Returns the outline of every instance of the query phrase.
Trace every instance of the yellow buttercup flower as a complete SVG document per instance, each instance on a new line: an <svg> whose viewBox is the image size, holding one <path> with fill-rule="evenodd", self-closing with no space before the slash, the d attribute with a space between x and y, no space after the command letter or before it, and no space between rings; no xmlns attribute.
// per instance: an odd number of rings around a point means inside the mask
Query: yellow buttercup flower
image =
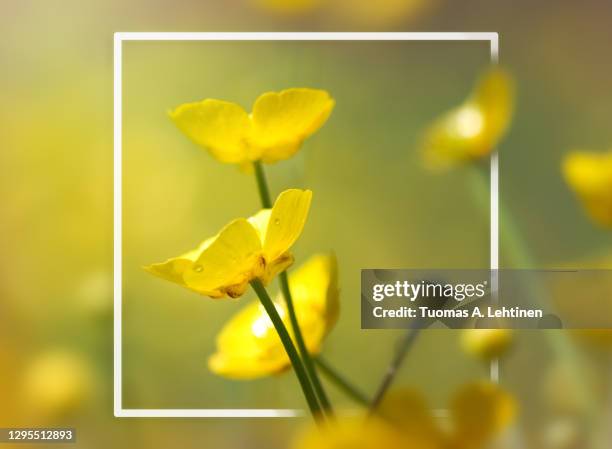
<svg viewBox="0 0 612 449"><path fill-rule="evenodd" d="M612 227L612 151L602 153L582 151L574 151L566 156L563 163L563 171L567 182L579 197L592 220L605 227Z"/></svg>
<svg viewBox="0 0 612 449"><path fill-rule="evenodd" d="M318 130L327 120L334 106L335 102L326 91L306 88L294 88L277 92L267 92L258 97L253 106L251 114L235 103L213 99L206 99L200 102L191 103L180 105L169 115L181 131L197 144L205 148L220 162L246 165L259 160L266 163L271 163L289 158L300 148L304 140Z"/></svg>
<svg viewBox="0 0 612 449"><path fill-rule="evenodd" d="M488 156L495 148L505 134L512 118L514 107L514 83L510 76L504 71L494 66L486 72L477 83L472 93L463 104L451 110L433 122L425 132L422 145L422 149L426 165L434 169L444 168Z"/></svg>
<svg viewBox="0 0 612 449"><path fill-rule="evenodd" d="M512 344L513 340L513 331L510 329L464 329L461 334L461 343L462 347L467 353L485 361L489 361L494 358L500 357L506 353Z"/></svg>
<svg viewBox="0 0 612 449"><path fill-rule="evenodd" d="M162 263L154 264L144 267L150 273L188 288L211 298L238 297L244 293L250 281L257 278L266 284L278 273L284 270L293 263L293 257L288 251L302 232L309 210L312 194L310 190L289 189L279 195L272 209L263 209L248 219L243 218L235 219L223 228L217 235L202 242L196 249Z"/></svg>
<svg viewBox="0 0 612 449"><path fill-rule="evenodd" d="M246 306L230 319L217 337L217 351L209 359L209 368L216 374L231 378L244 379L251 379L281 372L290 366L290 361L268 316L259 301L254 301ZM338 319L339 308L336 259L331 255L315 255L289 276L289 283L292 294L295 311L309 354L316 354L320 352L323 340ZM287 328L290 329L288 314L281 294L275 301L277 309Z"/></svg>

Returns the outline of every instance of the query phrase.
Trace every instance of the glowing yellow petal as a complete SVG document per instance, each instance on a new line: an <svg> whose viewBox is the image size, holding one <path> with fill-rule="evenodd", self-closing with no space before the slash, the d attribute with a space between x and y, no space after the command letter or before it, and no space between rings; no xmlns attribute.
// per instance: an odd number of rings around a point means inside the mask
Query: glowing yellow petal
<svg viewBox="0 0 612 449"><path fill-rule="evenodd" d="M326 91L306 88L295 88L282 91L280 93L270 92L261 95L256 101L253 107L252 119L253 127L250 141L252 145L261 149L262 160L269 163L288 158L298 150L304 140L319 129L328 118L334 106L335 102Z"/></svg>
<svg viewBox="0 0 612 449"><path fill-rule="evenodd" d="M247 219L256 230L262 242L264 241L268 226L272 210L273 209L262 209L254 215Z"/></svg>
<svg viewBox="0 0 612 449"><path fill-rule="evenodd" d="M206 240L200 244L198 248L190 251L180 256L166 260L165 262L152 264L144 267L145 271L161 278L178 284L187 287L183 279L183 275L193 264L200 254L214 239L214 237Z"/></svg>
<svg viewBox="0 0 612 449"><path fill-rule="evenodd" d="M337 277L337 263L334 255L315 255L300 267L289 275L290 288L296 312L308 350L313 353L318 353L323 339L333 327L337 321L340 307Z"/></svg>
<svg viewBox="0 0 612 449"><path fill-rule="evenodd" d="M245 144L251 126L248 114L239 106L233 103L211 99L207 99L200 102L184 104L170 112L170 116L179 129L197 144L209 150L212 155L221 162L228 163L241 163L248 162L250 157L249 150Z"/></svg>
<svg viewBox="0 0 612 449"><path fill-rule="evenodd" d="M451 405L451 413L454 425L454 437L457 441L457 447L477 448L505 429L513 421L516 410L516 405L513 398L496 384L485 382L481 382L465 386L455 396Z"/></svg>
<svg viewBox="0 0 612 449"><path fill-rule="evenodd" d="M290 362L273 325L259 301L253 301L240 311L225 324L217 339L217 350L209 359L209 368L216 374L231 378L250 379L278 373L290 367ZM327 255L315 255L302 266L289 276L289 283L294 302L296 313L307 346L314 354L319 351L324 337L336 321L338 306L337 271L334 257ZM283 297L279 295L275 302L280 315L291 334L291 325L287 314Z"/></svg>
<svg viewBox="0 0 612 449"><path fill-rule="evenodd" d="M216 238L204 249L189 269L184 272L183 278L187 286L200 292L212 292L220 290L233 297L237 297L244 293L249 281L258 276L262 273L263 267L261 248L261 241L254 227L245 219L240 218L233 221L220 231Z"/></svg>
<svg viewBox="0 0 612 449"><path fill-rule="evenodd" d="M514 83L509 74L499 68L495 67L488 71L481 79L472 96L472 101L482 113L485 123L483 135L483 141L490 146L484 153L476 151L472 156L479 156L489 153L507 131L514 111Z"/></svg>
<svg viewBox="0 0 612 449"><path fill-rule="evenodd" d="M250 379L276 373L282 371L288 367L290 363L276 331L264 309L258 301L254 301L237 313L224 327L217 339L217 351L209 358L208 365L212 372L225 377L237 379ZM284 318L286 314L283 307L277 306L280 315Z"/></svg>
<svg viewBox="0 0 612 449"><path fill-rule="evenodd" d="M309 211L312 195L310 190L289 189L281 193L277 199L272 209L267 228L263 248L266 262L270 263L276 259L281 257L294 243L302 232Z"/></svg>
<svg viewBox="0 0 612 449"><path fill-rule="evenodd" d="M563 171L567 182L580 198L590 217L597 223L603 226L612 227L612 151L601 153L581 151L575 151L566 156L563 165Z"/></svg>
<svg viewBox="0 0 612 449"><path fill-rule="evenodd" d="M487 156L493 151L505 134L512 118L514 106L514 91L513 82L507 73L498 68L492 68L481 78L470 97L460 106L451 110L435 121L425 132L422 147L426 164L431 168L438 169Z"/></svg>

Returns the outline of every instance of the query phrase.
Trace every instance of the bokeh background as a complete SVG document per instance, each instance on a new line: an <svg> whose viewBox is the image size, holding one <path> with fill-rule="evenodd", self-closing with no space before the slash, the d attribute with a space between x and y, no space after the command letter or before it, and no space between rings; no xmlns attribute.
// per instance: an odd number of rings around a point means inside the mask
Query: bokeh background
<svg viewBox="0 0 612 449"><path fill-rule="evenodd" d="M501 61L517 80L517 112L509 134L501 146L501 197L531 255L518 266L512 248L502 245L503 266L515 268L573 267L610 268L611 237L588 220L560 176L560 159L572 148L609 149L612 108L612 63L606 52L612 37L612 8L602 2L545 1L541 2L390 0L376 2L324 0L279 9L277 3L242 0L169 2L67 1L2 2L0 53L3 106L0 110L0 191L3 201L0 228L0 426L70 425L78 428L78 447L286 447L301 420L115 419L112 410L112 33L123 31L498 31L501 39ZM183 252L233 218L255 212L258 202L253 177L217 163L185 139L166 118L168 108L209 96L238 102L247 109L261 92L296 86L324 87L338 100L327 126L307 141L297 158L268 167L272 190L305 186L315 191L311 218L295 251L299 262L315 251L334 249L339 259L343 309L340 321L325 345L325 357L363 389L372 393L384 371L398 333L359 330L358 292L360 267L484 268L488 266L488 209L477 199L471 171L462 168L442 175L425 172L416 149L420 132L432 118L462 100L489 59L485 43L285 43L273 44L137 43L127 43L124 52L124 280L124 406L138 408L298 407L302 404L292 375L246 383L229 381L211 375L205 366L216 332L241 303L209 301L147 275L139 266ZM514 350L502 361L501 382L520 400L522 413L507 447L608 447L611 440L603 423L610 412L610 358L607 346L562 331L517 332ZM423 390L435 408L443 408L450 394L463 382L488 376L488 367L462 352L456 331L433 330L422 333L397 381ZM346 407L354 407L331 387L333 400Z"/></svg>

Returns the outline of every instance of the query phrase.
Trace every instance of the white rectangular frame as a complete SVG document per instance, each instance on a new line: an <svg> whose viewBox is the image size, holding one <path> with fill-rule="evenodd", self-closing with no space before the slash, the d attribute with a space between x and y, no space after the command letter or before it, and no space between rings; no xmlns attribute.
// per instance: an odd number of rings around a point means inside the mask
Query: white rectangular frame
<svg viewBox="0 0 612 449"><path fill-rule="evenodd" d="M124 41L485 41L490 43L490 57L493 64L499 63L499 36L497 32L115 32L114 37L114 344L114 417L154 418L264 418L295 417L303 415L303 410L295 409L124 409L122 403L122 45ZM491 155L490 166L490 253L491 287L494 294L497 290L497 271L499 267L499 161L497 151ZM493 360L490 366L490 377L496 383L499 379L499 361Z"/></svg>

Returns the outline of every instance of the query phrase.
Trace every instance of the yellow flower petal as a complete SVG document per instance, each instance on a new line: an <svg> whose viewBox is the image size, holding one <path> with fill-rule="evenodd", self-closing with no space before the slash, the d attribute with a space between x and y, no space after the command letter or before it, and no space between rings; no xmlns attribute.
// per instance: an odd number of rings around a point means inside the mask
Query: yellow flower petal
<svg viewBox="0 0 612 449"><path fill-rule="evenodd" d="M177 283L204 295L214 298L219 298L228 295L235 298L242 295L250 282L257 277L266 285L275 275L289 267L293 262L293 257L288 251L302 232L310 204L312 191L292 189L281 193L275 203L273 209L263 209L248 219L241 218L233 221L224 228L215 236L203 242L197 249L162 263L144 267L146 271L167 280Z"/></svg>
<svg viewBox="0 0 612 449"><path fill-rule="evenodd" d="M280 93L270 92L261 95L256 101L253 107L252 119L253 127L250 141L252 145L261 148L262 160L269 163L289 158L298 150L304 140L315 132L323 125L330 115L335 103L326 91L306 88L295 88L282 91Z"/></svg>
<svg viewBox="0 0 612 449"><path fill-rule="evenodd" d="M290 274L290 287L297 317L322 317L323 319L310 320L306 319L300 323L309 352L318 353L323 339L338 321L340 307L338 283L337 262L334 255L314 255L298 269Z"/></svg>
<svg viewBox="0 0 612 449"><path fill-rule="evenodd" d="M303 229L308 213L311 204L312 192L308 190L289 189L281 193L277 199L272 209L265 235L263 248L266 260L270 261L278 258L284 254L295 242L301 233Z"/></svg>
<svg viewBox="0 0 612 449"><path fill-rule="evenodd" d="M299 149L303 141L319 129L325 122L333 109L334 101L326 91L306 88L295 88L279 92L268 92L261 95L256 101L251 116L237 104L219 100L209 99L194 103L183 104L169 114L172 119L182 132L197 144L209 150L212 155L221 162L238 164L241 169L246 172L252 171L252 162L258 160L269 163L289 158Z"/></svg>
<svg viewBox="0 0 612 449"><path fill-rule="evenodd" d="M258 301L253 301L231 318L224 326L217 339L217 350L209 359L209 369L220 376L238 379L250 379L278 373L290 367L290 362L275 329L265 311ZM294 302L296 314L302 330L306 345L314 354L320 350L323 339L336 321L339 307L338 302L337 275L335 258L330 255L315 255L288 277ZM275 300L279 314L290 332L291 327L282 296L280 294Z"/></svg>
<svg viewBox="0 0 612 449"><path fill-rule="evenodd" d="M268 226L272 209L262 209L254 215L247 219L256 230L262 242L264 241Z"/></svg>
<svg viewBox="0 0 612 449"><path fill-rule="evenodd" d="M163 279L176 283L183 286L187 287L182 276L187 270L191 268L193 264L200 254L214 239L214 237L208 239L201 243L197 249L188 252L180 256L166 260L165 262L153 264L143 267L148 272Z"/></svg>
<svg viewBox="0 0 612 449"><path fill-rule="evenodd" d="M601 153L582 151L576 151L567 155L563 163L563 171L567 182L580 198L587 212L593 221L603 226L612 227L612 151Z"/></svg>
<svg viewBox="0 0 612 449"><path fill-rule="evenodd" d="M209 369L216 374L233 379L250 379L280 372L289 366L289 361L276 331L266 312L258 301L253 301L236 314L225 326L217 338L217 351L208 360ZM284 317L285 309L278 305L279 314Z"/></svg>
<svg viewBox="0 0 612 449"><path fill-rule="evenodd" d="M506 428L514 418L516 411L516 405L514 399L497 385L489 382L481 382L464 386L455 396L451 405L451 413L454 424L454 437L457 443L454 447L469 448L479 448L486 442Z"/></svg>
<svg viewBox="0 0 612 449"><path fill-rule="evenodd" d="M225 163L239 163L250 160L249 148L245 145L247 136L250 131L251 124L248 114L239 106L233 103L211 99L207 99L200 102L183 104L170 113L170 117L181 131L197 144L205 148L218 160Z"/></svg>
<svg viewBox="0 0 612 449"><path fill-rule="evenodd" d="M513 114L514 106L514 88L513 81L507 73L498 68L492 68L480 79L470 97L460 106L448 112L434 122L425 132L422 147L426 165L434 169L446 168L459 163L485 157L493 151L507 131Z"/></svg>
<svg viewBox="0 0 612 449"><path fill-rule="evenodd" d="M190 268L184 272L183 277L186 285L191 288L203 292L214 292L220 289L232 297L239 296L244 292L250 280L260 275L263 269L263 262L261 258L261 241L254 227L245 219L241 218L233 221L224 228L210 244L201 253Z"/></svg>

